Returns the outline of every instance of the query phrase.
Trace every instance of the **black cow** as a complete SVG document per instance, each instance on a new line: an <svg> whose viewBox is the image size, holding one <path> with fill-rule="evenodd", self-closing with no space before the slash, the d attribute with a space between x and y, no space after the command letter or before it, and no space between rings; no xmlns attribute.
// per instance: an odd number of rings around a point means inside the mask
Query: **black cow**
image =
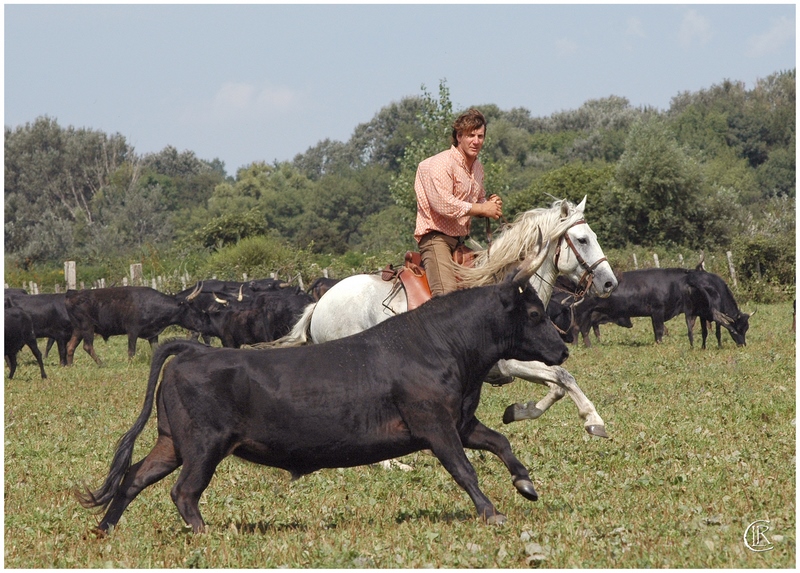
<svg viewBox="0 0 800 573"><path fill-rule="evenodd" d="M298 288L286 288L279 291L263 292L247 296L240 302L237 295L213 293L210 303L205 297L205 292L191 299L190 304L208 313L209 321L206 330L200 333L206 340L212 336L220 338L224 347L237 347L272 341L287 334L298 319L305 307L313 301L311 297Z"/></svg>
<svg viewBox="0 0 800 573"><path fill-rule="evenodd" d="M578 320L582 315L582 309L589 307L583 305L583 298L575 296L578 284L565 277L559 276L556 281L555 289L547 307L548 315L556 327L564 341L577 343L579 331ZM588 318L590 326L599 340L600 336L599 324L612 323L628 328L633 328L629 317L623 316L611 318L599 312L591 312ZM587 346L592 346L587 335L585 342Z"/></svg>
<svg viewBox="0 0 800 573"><path fill-rule="evenodd" d="M94 336L96 332L106 340L112 335L128 335L128 357L133 358L136 350L137 338L147 339L152 347L158 340L158 335L169 325L179 325L189 330L202 331L208 323L208 317L187 302L157 291L149 287L110 287L92 290L68 290L65 296L65 306L73 327L73 334L67 345L67 362L72 365L77 344L83 339L85 350L98 364L102 364L93 347Z"/></svg>
<svg viewBox="0 0 800 573"><path fill-rule="evenodd" d="M188 340L173 341L160 346L153 357L143 409L133 427L122 437L103 486L78 496L86 507L108 507L98 529L103 532L116 525L128 504L144 489L184 465L171 494L182 518L197 532L206 529L197 504L220 462L231 454L259 464L286 469L294 479L322 468L362 466L429 448L473 501L480 517L494 524L505 520L479 488L476 474L462 448L489 450L504 461L520 494L531 500L538 499L527 470L512 453L508 439L480 423L475 416L485 376L499 359L539 360L551 365L563 363L568 354L534 290L528 284L529 273L523 272L501 284L459 291L434 299L415 310L395 316L366 331L331 342L300 347L253 350L210 348ZM130 466L134 444L149 418L157 400L158 438L153 450L137 464ZM166 367L159 386L159 373L167 358L177 356Z"/></svg>
<svg viewBox="0 0 800 573"><path fill-rule="evenodd" d="M244 345L251 345L274 340L274 321L271 311L263 308L243 307L239 305L216 303L207 309L209 320L209 326L207 331L201 333L207 340L211 335L220 338L223 347L238 348Z"/></svg>
<svg viewBox="0 0 800 573"><path fill-rule="evenodd" d="M73 334L73 327L66 309L64 292L54 294L18 295L10 295L13 305L23 309L30 317L36 337L48 339L44 356L47 357L54 341L57 346L61 366L67 365L67 344ZM8 289L5 296L9 298Z"/></svg>
<svg viewBox="0 0 800 573"><path fill-rule="evenodd" d="M687 314L688 335L690 343L693 347L693 328L695 317L701 318L702 342L702 348L706 349L706 341L708 333L708 324L712 321L716 323L716 336L718 344L721 348L721 326L730 332L731 337L738 346L746 346L746 333L749 328L749 319L752 314L745 313L740 310L730 289L721 277L715 274L699 270L687 274L687 281L691 289L691 297L692 301L691 314Z"/></svg>
<svg viewBox="0 0 800 573"><path fill-rule="evenodd" d="M547 312L548 316L558 331L561 338L564 342L570 343L575 341L575 332L576 328L572 305L574 296L554 293L547 305Z"/></svg>
<svg viewBox="0 0 800 573"><path fill-rule="evenodd" d="M205 300L212 300L214 295L233 295L240 301L247 297L264 292L279 292L289 287L288 283L277 279L265 278L244 282L210 279L199 281L194 285L176 294L175 297L181 300L196 300L201 293L206 295Z"/></svg>
<svg viewBox="0 0 800 573"><path fill-rule="evenodd" d="M26 345L30 348L39 366L42 380L47 378L43 364L42 356L38 347L36 337L30 316L21 308L14 306L4 308L4 349L6 361L10 370L8 378L12 380L17 367L17 353Z"/></svg>
<svg viewBox="0 0 800 573"><path fill-rule="evenodd" d="M312 298L315 303L334 285L340 281L340 279L335 279L324 277L319 277L311 284L307 292Z"/></svg>
<svg viewBox="0 0 800 573"><path fill-rule="evenodd" d="M651 317L656 344L662 342L665 331L665 322L680 314L685 315L690 345L693 345L692 327L696 316L722 321L730 317L725 326L743 342L749 316L739 312L732 295L722 279L703 270L691 270L680 268L653 268L620 273L618 287L610 296L604 299L588 295L576 311L576 320L586 345L590 347L588 333L593 321L604 320L615 322L633 317ZM704 330L704 349L706 329L704 324Z"/></svg>

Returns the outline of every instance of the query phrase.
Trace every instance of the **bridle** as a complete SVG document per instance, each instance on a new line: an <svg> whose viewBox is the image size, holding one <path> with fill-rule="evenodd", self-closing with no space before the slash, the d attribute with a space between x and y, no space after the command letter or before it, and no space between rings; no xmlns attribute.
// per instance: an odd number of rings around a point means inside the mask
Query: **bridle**
<svg viewBox="0 0 800 573"><path fill-rule="evenodd" d="M565 241L574 254L577 260L584 270L584 272L580 279L576 290L574 293L576 302L584 297L590 288L594 278L594 271L602 262L607 261L607 257L602 257L590 265L583 258L580 254L569 236L567 231L573 227L582 224L587 224L584 219L580 219L568 227L563 234L561 238ZM558 269L558 262L561 252L562 240L559 240L554 259L555 268Z"/></svg>

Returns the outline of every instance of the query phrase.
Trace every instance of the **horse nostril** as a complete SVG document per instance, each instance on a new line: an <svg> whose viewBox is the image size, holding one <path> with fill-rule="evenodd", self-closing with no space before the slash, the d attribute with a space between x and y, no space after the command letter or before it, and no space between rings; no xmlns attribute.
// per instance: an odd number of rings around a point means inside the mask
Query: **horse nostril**
<svg viewBox="0 0 800 573"><path fill-rule="evenodd" d="M610 291L613 289L613 285L612 281L607 281L604 286L605 287L605 291Z"/></svg>

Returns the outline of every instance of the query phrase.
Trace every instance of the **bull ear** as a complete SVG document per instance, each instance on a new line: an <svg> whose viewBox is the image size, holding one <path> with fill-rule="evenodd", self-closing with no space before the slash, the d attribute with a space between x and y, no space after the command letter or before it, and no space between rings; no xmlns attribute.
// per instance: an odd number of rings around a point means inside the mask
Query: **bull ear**
<svg viewBox="0 0 800 573"><path fill-rule="evenodd" d="M732 322L731 318L719 311L713 308L712 313L713 319L724 326L731 326Z"/></svg>
<svg viewBox="0 0 800 573"><path fill-rule="evenodd" d="M537 236L536 241L537 252L527 257L522 263L512 281L514 285L521 286L525 284L542 265L549 252L550 242L549 237L546 243L542 246L542 236L541 229L537 227L536 232Z"/></svg>

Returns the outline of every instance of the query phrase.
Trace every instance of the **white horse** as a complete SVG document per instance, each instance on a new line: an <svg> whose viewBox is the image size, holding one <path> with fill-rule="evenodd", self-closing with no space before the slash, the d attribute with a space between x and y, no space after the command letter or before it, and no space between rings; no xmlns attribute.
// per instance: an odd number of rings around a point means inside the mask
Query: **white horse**
<svg viewBox="0 0 800 573"><path fill-rule="evenodd" d="M575 281L584 290L592 289L598 296L607 297L617 285L617 280L598 243L595 234L583 218L586 197L577 207L565 200L556 201L551 208L533 209L521 214L501 231L488 250L477 251L473 269L460 268L462 285L466 287L498 282L535 249L536 228L540 228L544 241L550 244L548 255L530 281L545 305L549 302L557 275L564 275ZM289 334L276 343L285 344L320 343L357 333L407 310L407 301L404 289L395 287L394 281L384 281L379 275L359 274L344 279L335 285L316 303L308 306ZM550 387L548 394L537 403L515 404L508 406L503 415L504 423L537 418L567 392L576 405L587 432L596 436L607 437L603 420L566 369L533 361L504 360L498 363L499 371L506 376L514 376Z"/></svg>

